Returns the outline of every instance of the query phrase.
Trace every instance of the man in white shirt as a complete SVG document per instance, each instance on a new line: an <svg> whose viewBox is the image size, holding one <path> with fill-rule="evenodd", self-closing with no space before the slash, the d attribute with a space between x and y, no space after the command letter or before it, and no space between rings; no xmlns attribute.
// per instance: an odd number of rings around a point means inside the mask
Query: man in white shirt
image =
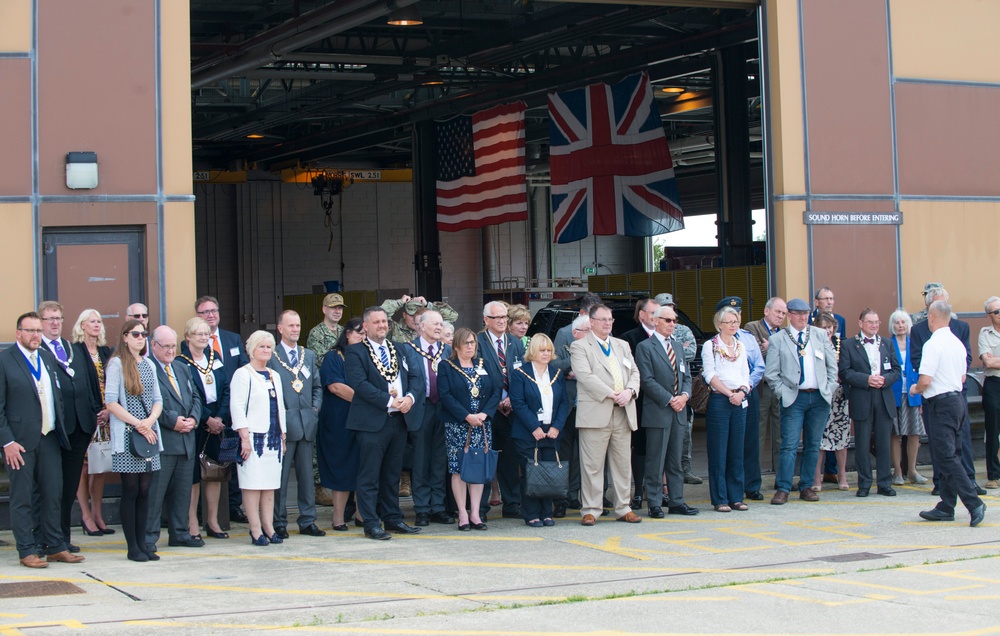
<svg viewBox="0 0 1000 636"><path fill-rule="evenodd" d="M922 394L924 398L924 413L927 432L937 460L937 468L940 474L940 501L933 509L918 513L921 518L931 521L954 521L956 500L960 498L970 513L970 526L974 527L983 521L986 508L962 465L960 450L965 406L962 391L966 377L966 350L960 339L953 334L949 327L952 309L946 301L936 300L929 306L927 320L932 335L923 346L918 381L910 390L911 395Z"/></svg>
<svg viewBox="0 0 1000 636"><path fill-rule="evenodd" d="M791 489L798 444L801 435L803 446L800 469L800 499L807 501L818 501L819 497L811 485L823 431L828 419L832 394L837 385L838 370L835 352L824 329L808 325L810 307L804 300L795 298L787 302L789 327L770 335L764 378L781 401L781 433L782 441L776 478L777 490L771 501L772 506L786 503Z"/></svg>
<svg viewBox="0 0 1000 636"><path fill-rule="evenodd" d="M986 489L997 489L1000 485L1000 460L997 455L1000 450L1000 297L992 296L984 302L985 313L991 324L982 328L978 337L978 352L985 369L982 400L985 414L986 438L986 460L987 476Z"/></svg>

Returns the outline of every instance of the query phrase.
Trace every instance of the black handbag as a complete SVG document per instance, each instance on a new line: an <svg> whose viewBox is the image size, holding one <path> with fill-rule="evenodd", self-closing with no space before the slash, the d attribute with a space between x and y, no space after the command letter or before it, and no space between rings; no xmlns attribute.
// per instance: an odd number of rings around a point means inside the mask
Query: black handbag
<svg viewBox="0 0 1000 636"><path fill-rule="evenodd" d="M240 436L230 429L226 429L222 434L218 456L219 462L242 464L243 459L240 453Z"/></svg>
<svg viewBox="0 0 1000 636"><path fill-rule="evenodd" d="M527 461L525 467L525 478L526 482L525 493L527 497L542 499L565 499L568 493L570 461L560 461L558 451L555 454L555 461L538 461L538 446L536 442L533 461Z"/></svg>
<svg viewBox="0 0 1000 636"><path fill-rule="evenodd" d="M158 441L150 442L140 433L133 427L129 426L127 440L129 450L134 456L147 462L147 472L152 470L151 468L153 459L159 452L159 446ZM145 414L148 418L149 412L146 406L140 395L139 400Z"/></svg>
<svg viewBox="0 0 1000 636"><path fill-rule="evenodd" d="M471 432L471 427L469 427L463 453L460 456L460 478L465 482L471 484L488 484L492 482L495 475L498 458L498 451L490 449L484 433L484 449L470 448Z"/></svg>

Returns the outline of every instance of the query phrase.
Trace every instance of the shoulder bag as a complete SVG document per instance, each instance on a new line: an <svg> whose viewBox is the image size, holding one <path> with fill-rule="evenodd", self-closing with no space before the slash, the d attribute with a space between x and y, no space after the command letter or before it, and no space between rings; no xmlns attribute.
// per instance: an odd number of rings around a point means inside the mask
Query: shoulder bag
<svg viewBox="0 0 1000 636"><path fill-rule="evenodd" d="M471 430L471 425L468 431L463 453L460 457L460 477L464 482L472 484L489 484L494 479L498 457L498 451L490 449L484 433L484 448L470 448Z"/></svg>
<svg viewBox="0 0 1000 636"><path fill-rule="evenodd" d="M229 480L230 471L228 462L219 461L210 457L207 451L208 436L205 441L198 457L201 475L201 481L206 482L225 482Z"/></svg>

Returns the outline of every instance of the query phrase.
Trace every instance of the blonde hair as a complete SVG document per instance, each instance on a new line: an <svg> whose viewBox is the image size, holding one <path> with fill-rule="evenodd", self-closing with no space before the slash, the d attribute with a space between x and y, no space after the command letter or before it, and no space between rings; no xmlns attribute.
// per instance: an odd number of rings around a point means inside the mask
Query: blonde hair
<svg viewBox="0 0 1000 636"><path fill-rule="evenodd" d="M252 359L254 350L263 343L269 343L272 348L277 344L274 337L269 331L259 330L250 335L246 342L246 352L248 357Z"/></svg>
<svg viewBox="0 0 1000 636"><path fill-rule="evenodd" d="M552 340L545 333L536 333L531 339L525 352L524 357L524 361L534 361L542 350L547 349L553 351L552 360L557 358Z"/></svg>
<svg viewBox="0 0 1000 636"><path fill-rule="evenodd" d="M211 333L211 327L203 318L195 316L191 318L186 322L183 336L185 340L189 339L194 334L196 330L203 326L209 329L209 333Z"/></svg>
<svg viewBox="0 0 1000 636"><path fill-rule="evenodd" d="M83 323L88 320L91 314L96 314L101 321L101 328L97 340L97 346L103 346L107 345L106 333L103 319L99 311L95 309L84 309L80 314L73 326L71 334L72 342L84 342L84 332L82 326Z"/></svg>
<svg viewBox="0 0 1000 636"><path fill-rule="evenodd" d="M518 304L510 306L507 313L508 317L508 325L518 321L525 321L530 322L531 318L530 311L523 305Z"/></svg>

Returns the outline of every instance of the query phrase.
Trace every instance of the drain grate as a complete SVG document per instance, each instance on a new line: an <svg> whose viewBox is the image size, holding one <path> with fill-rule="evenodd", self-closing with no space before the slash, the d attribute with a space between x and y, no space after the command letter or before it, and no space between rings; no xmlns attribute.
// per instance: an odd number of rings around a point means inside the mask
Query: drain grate
<svg viewBox="0 0 1000 636"><path fill-rule="evenodd" d="M850 553L810 559L816 561L839 562L850 562L883 559L887 558L886 556L874 553L861 552L857 553Z"/></svg>
<svg viewBox="0 0 1000 636"><path fill-rule="evenodd" d="M49 580L47 581L37 581L0 584L0 599L50 596L86 593L83 589L73 584L63 581Z"/></svg>

